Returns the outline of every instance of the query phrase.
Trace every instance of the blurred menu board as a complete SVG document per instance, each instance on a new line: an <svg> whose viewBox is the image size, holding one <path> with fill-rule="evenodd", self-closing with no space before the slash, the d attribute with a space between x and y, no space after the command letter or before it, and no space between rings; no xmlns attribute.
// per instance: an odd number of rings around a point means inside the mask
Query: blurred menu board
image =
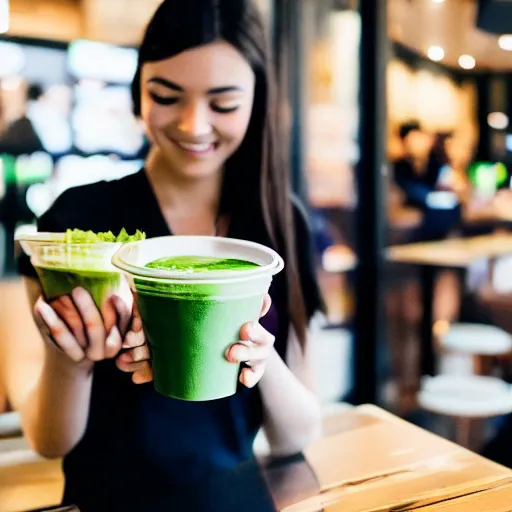
<svg viewBox="0 0 512 512"><path fill-rule="evenodd" d="M132 112L130 85L137 66L137 53L135 49L115 46L83 40L79 40L70 44L68 52L68 69L74 80L75 102L71 119L75 145L79 152L87 154L96 154L113 153L125 159L135 158L143 148L145 141L142 125L137 121Z"/></svg>
<svg viewBox="0 0 512 512"><path fill-rule="evenodd" d="M137 52L135 49L116 46L85 40L78 40L70 43L68 51L68 68L71 75L76 79L95 79L109 83L126 84L130 84L136 70L137 62Z"/></svg>

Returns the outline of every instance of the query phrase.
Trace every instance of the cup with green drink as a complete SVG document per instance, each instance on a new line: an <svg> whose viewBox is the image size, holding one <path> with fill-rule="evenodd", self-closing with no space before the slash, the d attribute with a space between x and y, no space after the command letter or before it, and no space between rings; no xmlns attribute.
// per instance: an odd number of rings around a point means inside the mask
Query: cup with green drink
<svg viewBox="0 0 512 512"><path fill-rule="evenodd" d="M112 264L125 273L135 294L145 333L150 347L155 389L166 396L183 400L204 401L227 397L236 393L240 365L227 362L226 353L230 346L238 341L240 330L244 323L258 321L265 295L269 290L273 277L285 267L282 258L270 248L253 242L217 237L185 236L168 236L125 244L113 255Z"/></svg>

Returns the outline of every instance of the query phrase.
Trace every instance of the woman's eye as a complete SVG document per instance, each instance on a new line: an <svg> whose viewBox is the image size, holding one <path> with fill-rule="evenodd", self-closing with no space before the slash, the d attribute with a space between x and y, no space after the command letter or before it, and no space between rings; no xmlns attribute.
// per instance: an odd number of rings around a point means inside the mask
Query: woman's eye
<svg viewBox="0 0 512 512"><path fill-rule="evenodd" d="M240 104L217 104L213 103L211 106L212 110L218 113L221 113L226 114L234 112L240 108Z"/></svg>
<svg viewBox="0 0 512 512"><path fill-rule="evenodd" d="M168 106L168 105L172 105L178 102L180 98L174 97L166 97L160 96L153 92L149 92L149 94L153 101L161 105Z"/></svg>

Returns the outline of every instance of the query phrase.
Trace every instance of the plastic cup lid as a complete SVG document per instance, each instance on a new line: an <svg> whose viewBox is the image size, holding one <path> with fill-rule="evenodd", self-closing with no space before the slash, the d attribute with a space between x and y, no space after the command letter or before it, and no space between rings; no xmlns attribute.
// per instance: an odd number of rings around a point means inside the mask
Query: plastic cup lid
<svg viewBox="0 0 512 512"><path fill-rule="evenodd" d="M219 237L195 236L168 236L148 239L125 244L115 253L112 259L112 264L123 271L137 278L159 279L168 281L211 282L242 280L278 274L284 267L284 262L277 252L263 245L249 241ZM207 256L242 259L258 264L257 268L247 270L227 271L217 271L213 273L197 273L177 271L168 269L159 269L145 268L146 264L161 258L174 256Z"/></svg>
<svg viewBox="0 0 512 512"><path fill-rule="evenodd" d="M43 232L35 232L31 233L18 233L15 237L15 241L26 242L40 242L44 243L46 242L61 243L65 243L65 233Z"/></svg>

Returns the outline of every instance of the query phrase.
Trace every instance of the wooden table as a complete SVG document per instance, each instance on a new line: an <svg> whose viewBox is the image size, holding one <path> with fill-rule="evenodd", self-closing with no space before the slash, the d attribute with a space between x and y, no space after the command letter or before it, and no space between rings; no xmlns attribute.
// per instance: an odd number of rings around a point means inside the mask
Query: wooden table
<svg viewBox="0 0 512 512"><path fill-rule="evenodd" d="M512 254L512 234L506 233L455 239L448 239L439 241L414 243L394 246L387 249L387 259L392 262L419 265L421 272L421 279L423 314L420 329L421 357L421 375L433 375L435 367L435 357L432 328L433 324L433 300L434 284L436 268L444 267L459 268L465 268L474 263L481 260L494 260L500 257Z"/></svg>
<svg viewBox="0 0 512 512"><path fill-rule="evenodd" d="M238 510L264 512L277 509L286 512L358 512L402 510L442 510L458 512L469 510L509 511L511 507L512 472L456 445L410 424L374 406L361 406L342 413L330 424L331 434L308 448L303 456L281 461L262 460L259 467L254 464L243 465L225 479L219 475L213 487L221 500L208 500L207 508L195 508L189 503L186 510L205 512L227 512ZM62 488L62 476L57 462L37 462L29 466L23 465L15 469L0 467L0 512L20 512L58 502ZM150 507L153 512L169 510L168 501ZM226 494L218 490L225 486Z"/></svg>
<svg viewBox="0 0 512 512"><path fill-rule="evenodd" d="M449 239L431 242L422 242L388 247L387 252L387 259L394 262L433 266L465 267L479 260L486 259L494 259L512 253L512 234L502 233L465 238Z"/></svg>
<svg viewBox="0 0 512 512"><path fill-rule="evenodd" d="M512 471L408 423L374 406L362 406L346 412L339 418L339 432L314 444L307 449L305 455L306 461L273 472L280 471L279 478L267 470L266 477L277 503L283 512L380 512L396 510L437 510L437 506L460 504L466 506L465 510L503 510L497 506L510 494L512 487ZM497 508L477 508L484 501ZM278 479L281 483L280 488L274 485ZM504 510L512 510L512 501L508 501L510 507ZM312 480L315 476L317 481L316 488Z"/></svg>

